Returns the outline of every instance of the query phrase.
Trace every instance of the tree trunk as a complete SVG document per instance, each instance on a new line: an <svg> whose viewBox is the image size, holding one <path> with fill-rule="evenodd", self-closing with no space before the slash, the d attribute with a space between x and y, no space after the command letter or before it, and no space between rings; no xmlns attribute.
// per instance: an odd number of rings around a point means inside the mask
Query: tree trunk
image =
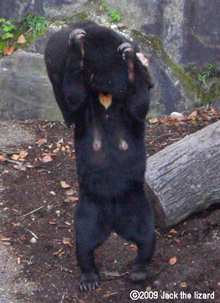
<svg viewBox="0 0 220 303"><path fill-rule="evenodd" d="M146 185L146 190L152 201L155 211L157 224L161 227L166 228L176 224L184 219L192 213L197 212L210 206L211 204L220 203L220 120L191 135L187 136L178 142L171 145L154 155L148 158L147 163L147 168L145 177Z"/></svg>

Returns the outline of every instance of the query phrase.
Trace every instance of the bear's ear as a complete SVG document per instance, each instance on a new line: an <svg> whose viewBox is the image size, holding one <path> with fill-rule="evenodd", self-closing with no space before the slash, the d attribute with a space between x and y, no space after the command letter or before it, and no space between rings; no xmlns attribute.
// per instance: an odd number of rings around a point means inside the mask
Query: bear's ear
<svg viewBox="0 0 220 303"><path fill-rule="evenodd" d="M152 79L148 70L149 60L149 59L144 56L143 53L139 53L141 52L137 53L136 52L136 56L138 60L137 59L138 65L138 66L140 70L147 82L150 89L154 87L154 85Z"/></svg>

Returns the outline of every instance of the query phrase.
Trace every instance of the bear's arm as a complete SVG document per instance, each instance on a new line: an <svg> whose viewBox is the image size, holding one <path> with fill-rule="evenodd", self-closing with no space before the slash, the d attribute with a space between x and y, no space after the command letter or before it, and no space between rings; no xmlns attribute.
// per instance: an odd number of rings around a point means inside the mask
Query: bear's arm
<svg viewBox="0 0 220 303"><path fill-rule="evenodd" d="M148 111L149 103L149 91L150 89L148 84L144 78L136 75L136 78L134 83L130 85L129 85L127 98L126 107L128 113L131 117L137 121L143 122L145 119Z"/></svg>
<svg viewBox="0 0 220 303"><path fill-rule="evenodd" d="M76 53L72 53L68 57L64 73L63 82L62 86L65 100L65 102L67 105L70 113L73 119L74 123L81 119L87 107L88 101L87 99L88 93L81 68L80 67L80 58L77 58Z"/></svg>

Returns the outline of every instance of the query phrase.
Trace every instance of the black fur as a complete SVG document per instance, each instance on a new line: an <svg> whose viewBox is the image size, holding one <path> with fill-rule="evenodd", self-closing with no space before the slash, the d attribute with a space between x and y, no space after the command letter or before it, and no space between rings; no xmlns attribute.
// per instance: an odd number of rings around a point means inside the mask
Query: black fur
<svg viewBox="0 0 220 303"><path fill-rule="evenodd" d="M80 286L81 290L91 290L98 286L99 274L94 262L94 250L105 241L113 230L127 240L134 241L138 248L138 255L131 269L131 280L138 281L146 279L148 275L149 265L155 245L154 220L152 208L149 201L144 192L144 178L146 158L144 135L145 127L145 118L148 108L151 83L147 69L141 65L135 54L139 50L137 46L111 30L97 25L91 21L84 21L74 25L72 29L65 29L53 35L49 41L45 53L45 60L49 77L52 83L56 99L67 125L75 124L75 139L76 159L79 182L80 195L75 214L76 242L76 252L78 263L82 271ZM112 102L107 110L100 102L100 92L113 95ZM128 41L132 47L120 50L119 46ZM80 29L79 34L75 34L74 29Z"/></svg>

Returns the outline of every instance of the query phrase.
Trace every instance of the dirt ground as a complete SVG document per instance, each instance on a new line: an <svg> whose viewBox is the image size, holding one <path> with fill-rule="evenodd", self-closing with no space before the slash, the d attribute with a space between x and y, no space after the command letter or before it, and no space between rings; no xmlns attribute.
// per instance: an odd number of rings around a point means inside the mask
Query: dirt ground
<svg viewBox="0 0 220 303"><path fill-rule="evenodd" d="M96 251L96 261L101 273L102 284L96 291L85 293L78 291L78 282L80 273L75 256L75 241L73 215L78 195L78 188L75 164L75 157L72 130L67 129L63 124L58 122L54 123L45 121L13 121L14 129L20 128L34 134L35 142L19 145L7 144L7 148L1 145L0 152L0 179L1 205L0 242L11 247L18 265L24 268L15 279L25 279L36 286L27 294L18 291L16 295L17 302L46 303L65 303L132 302L130 295L132 290L142 291L138 302L220 302L220 207L216 205L202 212L192 216L170 230L163 231L157 227L157 245L152 264L153 279L140 285L129 284L126 264L132 261L136 254L136 247L131 243L126 242L113 233L106 243ZM189 134L215 121L216 117L208 119L193 119L179 123L171 121L147 123L146 132L147 154L149 156Z"/></svg>

